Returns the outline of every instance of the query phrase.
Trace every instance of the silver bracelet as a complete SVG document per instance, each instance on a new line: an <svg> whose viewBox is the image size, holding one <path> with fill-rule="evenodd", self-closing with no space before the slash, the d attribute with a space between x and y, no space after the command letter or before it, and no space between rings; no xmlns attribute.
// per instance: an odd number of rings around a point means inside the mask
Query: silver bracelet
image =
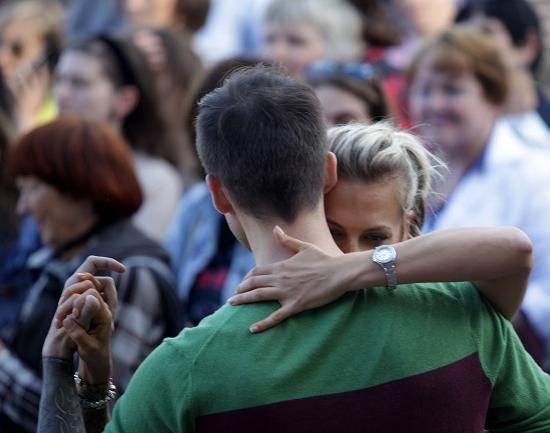
<svg viewBox="0 0 550 433"><path fill-rule="evenodd" d="M74 380L77 387L80 403L83 408L89 409L100 410L105 408L108 402L112 400L116 397L117 393L115 385L113 383L112 378L110 378L107 384L107 390L102 398L96 398L98 393L91 388L95 385L90 385L80 377L78 371L74 375Z"/></svg>

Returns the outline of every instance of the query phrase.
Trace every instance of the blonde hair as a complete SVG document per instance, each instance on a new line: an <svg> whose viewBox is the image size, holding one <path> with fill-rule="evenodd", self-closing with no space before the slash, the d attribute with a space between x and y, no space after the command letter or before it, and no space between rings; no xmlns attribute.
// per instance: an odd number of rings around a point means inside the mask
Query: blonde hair
<svg viewBox="0 0 550 433"><path fill-rule="evenodd" d="M318 30L326 44L325 59L340 61L348 61L356 59L362 55L365 48L362 39L362 23L360 15L354 7L346 1L342 0L272 0L268 6L264 18L264 23L286 24L290 23L297 24L307 23L312 25Z"/></svg>
<svg viewBox="0 0 550 433"><path fill-rule="evenodd" d="M401 189L401 205L404 212L414 211L414 217L409 233L410 237L418 236L421 232L425 217L426 209L426 200L431 190L431 183L438 166L444 165L438 158L431 154L413 134L398 129L388 122L380 122L369 125L357 124L349 124L332 128L328 132L329 150L336 154L338 162L338 177L347 180L358 180L366 182L378 182L389 178L399 180Z"/></svg>
<svg viewBox="0 0 550 433"><path fill-rule="evenodd" d="M43 39L46 40L54 35L56 39L61 39L63 18L63 10L57 1L45 0L25 0L21 1L5 3L0 9L0 29L14 21L24 21L27 30L33 31Z"/></svg>

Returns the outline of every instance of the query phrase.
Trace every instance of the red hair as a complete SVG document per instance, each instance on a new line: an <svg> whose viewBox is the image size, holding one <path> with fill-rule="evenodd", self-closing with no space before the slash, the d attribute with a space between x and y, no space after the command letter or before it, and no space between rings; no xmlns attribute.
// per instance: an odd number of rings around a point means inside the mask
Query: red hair
<svg viewBox="0 0 550 433"><path fill-rule="evenodd" d="M130 216L138 210L141 205L143 196L134 170L132 156L128 146L118 134L105 124L90 121L74 116L64 116L31 131L20 138L14 146L10 156L9 167L11 174L15 176L34 176L51 185L60 191L74 198L90 198L100 218L111 219Z"/></svg>

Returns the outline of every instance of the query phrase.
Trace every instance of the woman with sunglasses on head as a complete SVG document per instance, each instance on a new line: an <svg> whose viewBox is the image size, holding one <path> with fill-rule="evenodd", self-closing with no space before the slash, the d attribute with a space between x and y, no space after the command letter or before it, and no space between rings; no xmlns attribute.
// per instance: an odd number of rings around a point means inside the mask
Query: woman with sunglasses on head
<svg viewBox="0 0 550 433"><path fill-rule="evenodd" d="M251 271L230 302L236 304L277 299L282 307L265 319L251 326L252 332L259 332L276 325L288 317L301 311L321 306L344 295L343 287L359 289L380 286L394 286L398 283L472 281L482 294L488 298L499 311L509 319L517 312L525 291L531 263L531 245L529 239L517 229L507 228L450 230L423 236L419 236L424 221L425 205L434 171L433 162L438 162L411 133L398 130L386 123L368 125L353 124L332 128L328 133L329 149L336 154L338 162L338 184L325 195L325 213L334 238L345 255L333 257L311 245L288 236L277 227L274 231L275 237L283 246L296 253L291 259L268 266L257 267Z"/></svg>
<svg viewBox="0 0 550 433"><path fill-rule="evenodd" d="M330 127L355 122L367 124L389 118L391 115L385 95L378 77L378 71L370 64L357 62L343 63L326 60L321 60L308 65L305 70L306 80L314 89L322 108L326 123Z"/></svg>

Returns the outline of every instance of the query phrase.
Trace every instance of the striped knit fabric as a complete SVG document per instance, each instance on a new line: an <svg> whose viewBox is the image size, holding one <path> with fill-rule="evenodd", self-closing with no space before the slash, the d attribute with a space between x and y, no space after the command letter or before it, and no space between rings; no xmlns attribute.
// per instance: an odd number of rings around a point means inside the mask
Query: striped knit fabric
<svg viewBox="0 0 550 433"><path fill-rule="evenodd" d="M495 312L470 283L442 284L402 285L391 293L379 288L350 293L329 306L303 313L262 334L250 334L247 327L274 310L277 304L267 303L234 307L226 305L195 328L185 330L176 338L167 340L144 362L115 408L108 432L287 432L337 432L480 433L485 428L500 432L550 432L550 378L540 370L523 349L509 322Z"/></svg>

